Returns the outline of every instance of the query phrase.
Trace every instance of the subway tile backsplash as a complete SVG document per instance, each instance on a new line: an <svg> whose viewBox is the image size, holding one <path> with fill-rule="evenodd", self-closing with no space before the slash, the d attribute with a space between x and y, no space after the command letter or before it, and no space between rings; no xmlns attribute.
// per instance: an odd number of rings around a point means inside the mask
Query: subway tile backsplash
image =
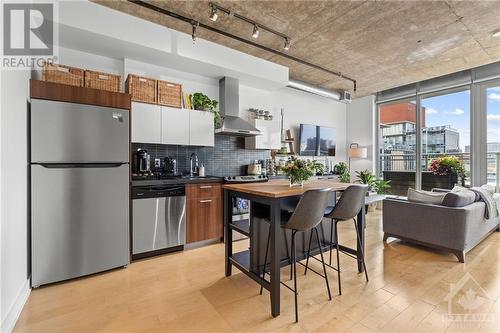
<svg viewBox="0 0 500 333"><path fill-rule="evenodd" d="M133 152L140 148L147 150L151 157L151 164L154 165L154 159L157 158L171 157L176 159L178 172L184 174L189 173L189 162L190 156L193 152L197 154L200 163L204 163L206 175L217 176L242 175L246 174L246 166L255 160L270 159L270 150L255 150L245 149L245 142L244 138L218 135L215 135L215 147L204 147L172 145L132 143Z"/></svg>

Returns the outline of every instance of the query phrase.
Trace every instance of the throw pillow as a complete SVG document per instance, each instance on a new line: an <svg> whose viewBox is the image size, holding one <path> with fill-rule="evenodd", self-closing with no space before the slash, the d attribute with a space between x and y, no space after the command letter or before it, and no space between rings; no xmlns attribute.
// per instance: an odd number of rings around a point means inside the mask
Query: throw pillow
<svg viewBox="0 0 500 333"><path fill-rule="evenodd" d="M445 195L443 199L442 204L443 206L454 207L463 207L471 204L475 202L476 200L476 193L472 191L465 189L457 192L450 192Z"/></svg>
<svg viewBox="0 0 500 333"><path fill-rule="evenodd" d="M429 204L441 205L445 195L448 193L444 192L433 192L427 191L417 190L410 188L409 188L407 193L408 201L413 202Z"/></svg>
<svg viewBox="0 0 500 333"><path fill-rule="evenodd" d="M456 193L462 191L470 191L469 189L461 186L455 185L451 191L452 192ZM475 195L475 201L481 201L481 197L480 197L479 193L473 192Z"/></svg>

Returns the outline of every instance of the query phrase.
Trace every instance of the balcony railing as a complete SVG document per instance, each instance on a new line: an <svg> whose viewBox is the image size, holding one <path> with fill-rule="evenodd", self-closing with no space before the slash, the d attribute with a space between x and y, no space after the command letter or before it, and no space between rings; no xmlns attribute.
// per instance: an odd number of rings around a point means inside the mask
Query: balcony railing
<svg viewBox="0 0 500 333"><path fill-rule="evenodd" d="M380 172L387 171L416 171L416 158L413 153L393 151L391 154L380 154ZM487 156L487 180L488 184L495 185L498 191L500 188L500 177L497 176L500 174L500 152L490 152ZM422 155L422 159L421 163L422 167L422 171L428 170L431 162L434 158L442 156L456 156L463 164L466 171L470 174L471 166L470 153L448 153L444 154L440 153L427 153Z"/></svg>

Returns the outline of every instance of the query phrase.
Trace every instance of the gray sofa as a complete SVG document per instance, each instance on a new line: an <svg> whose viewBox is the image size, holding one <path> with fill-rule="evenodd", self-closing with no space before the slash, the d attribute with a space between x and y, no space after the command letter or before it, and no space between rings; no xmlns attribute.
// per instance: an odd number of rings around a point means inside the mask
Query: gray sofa
<svg viewBox="0 0 500 333"><path fill-rule="evenodd" d="M465 254L477 245L492 232L499 229L500 218L484 219L486 204L480 201L461 207L449 207L440 205L411 202L404 200L387 198L383 203L383 220L384 242L391 237L451 252L456 255L459 261L463 263L465 259Z"/></svg>

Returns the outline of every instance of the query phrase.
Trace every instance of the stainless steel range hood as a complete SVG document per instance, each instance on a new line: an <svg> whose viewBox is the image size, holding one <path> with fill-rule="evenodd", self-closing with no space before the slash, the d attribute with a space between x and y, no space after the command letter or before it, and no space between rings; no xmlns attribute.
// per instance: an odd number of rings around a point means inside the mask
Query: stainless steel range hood
<svg viewBox="0 0 500 333"><path fill-rule="evenodd" d="M215 134L247 137L259 135L261 134L259 130L243 119L239 117L239 82L237 78L225 77L219 81L219 90L220 112L223 119L221 127L215 129Z"/></svg>

